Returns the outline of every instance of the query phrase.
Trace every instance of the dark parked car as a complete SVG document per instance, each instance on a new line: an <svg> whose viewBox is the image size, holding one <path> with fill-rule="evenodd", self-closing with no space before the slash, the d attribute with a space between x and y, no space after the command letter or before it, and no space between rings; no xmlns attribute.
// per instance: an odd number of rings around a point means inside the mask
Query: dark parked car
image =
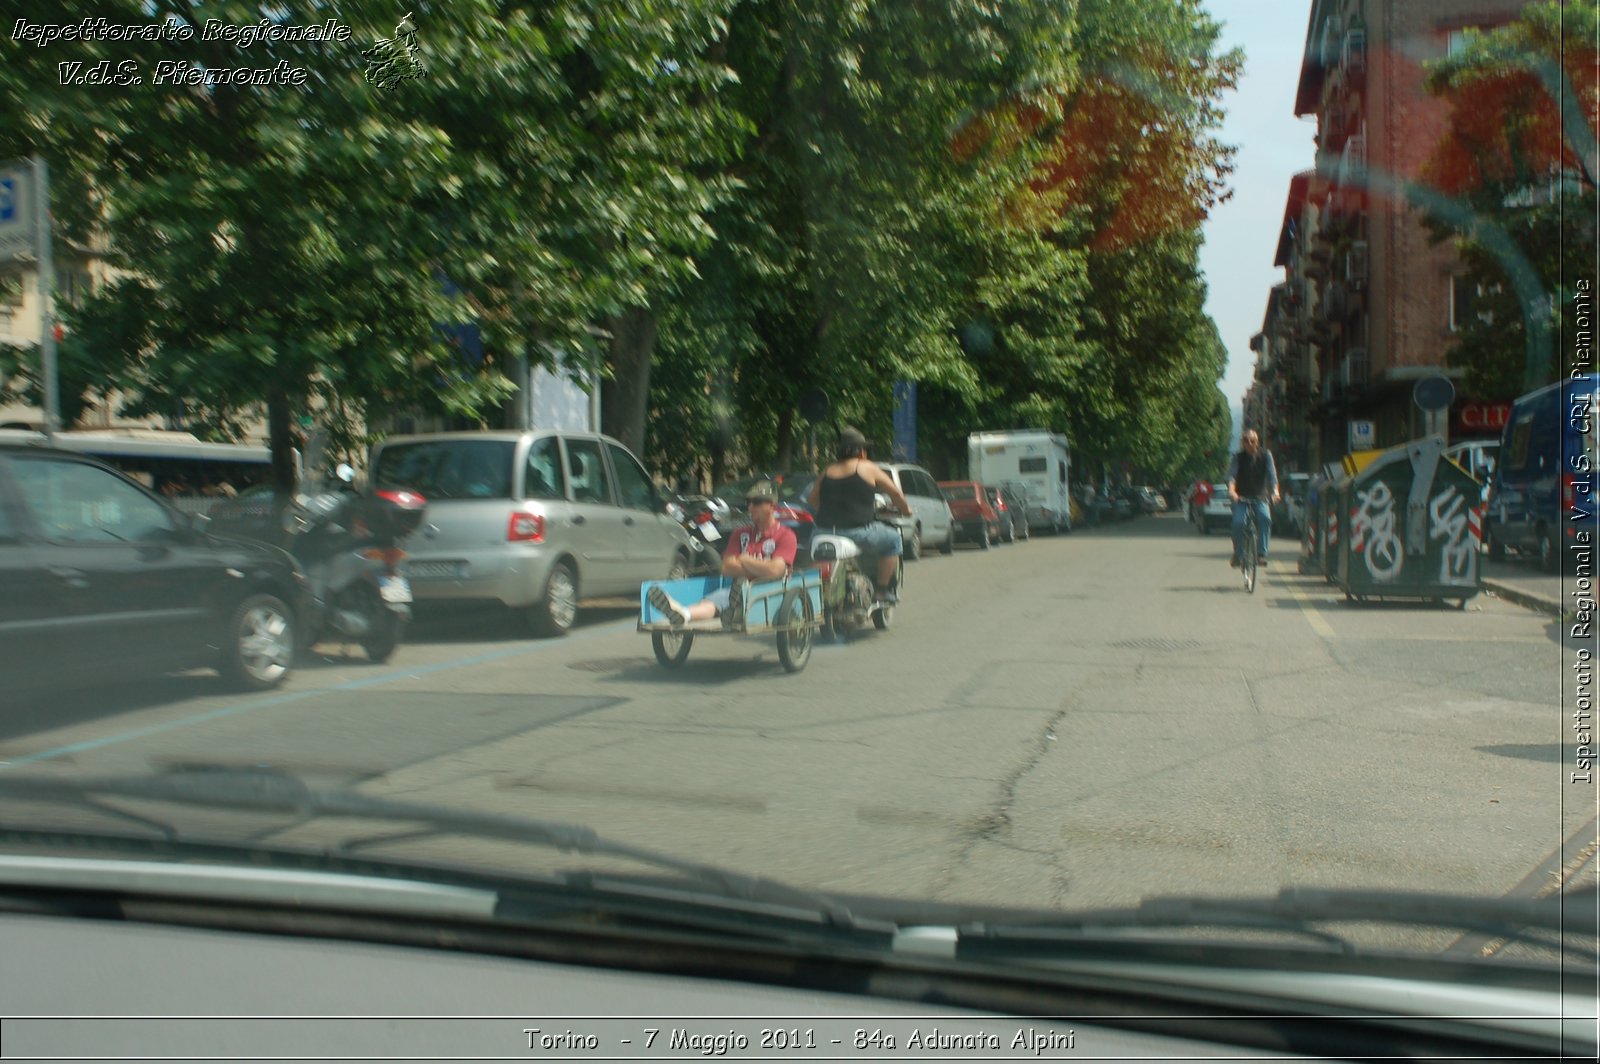
<svg viewBox="0 0 1600 1064"><path fill-rule="evenodd" d="M1010 486L986 487L991 505L1000 517L1000 537L1003 542L1012 543L1030 538L1030 532L1026 502L1019 490Z"/></svg>
<svg viewBox="0 0 1600 1064"><path fill-rule="evenodd" d="M290 672L305 587L293 559L270 545L219 538L207 532L205 519L188 517L109 466L77 454L37 446L0 446L0 589L0 696L109 678L211 666L245 689L266 689L280 684Z"/></svg>

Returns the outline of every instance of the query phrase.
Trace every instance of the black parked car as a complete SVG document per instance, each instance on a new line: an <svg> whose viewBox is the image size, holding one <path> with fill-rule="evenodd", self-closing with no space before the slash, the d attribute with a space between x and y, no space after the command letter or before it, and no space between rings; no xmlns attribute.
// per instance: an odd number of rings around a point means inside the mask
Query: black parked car
<svg viewBox="0 0 1600 1064"><path fill-rule="evenodd" d="M291 669L305 585L293 560L280 549L263 544L222 539L207 533L205 519L188 517L109 466L80 455L37 446L0 446L0 685L0 697L101 679L206 666L215 667L240 687L263 690L281 684Z"/></svg>

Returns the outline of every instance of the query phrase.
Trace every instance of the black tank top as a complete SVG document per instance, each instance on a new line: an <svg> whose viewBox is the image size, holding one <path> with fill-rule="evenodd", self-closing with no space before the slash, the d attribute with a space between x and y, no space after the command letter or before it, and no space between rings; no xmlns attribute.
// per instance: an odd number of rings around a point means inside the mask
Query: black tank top
<svg viewBox="0 0 1600 1064"><path fill-rule="evenodd" d="M821 480L819 512L816 516L817 526L824 528L854 528L871 524L875 518L875 488L853 471L846 476L837 478L823 476Z"/></svg>

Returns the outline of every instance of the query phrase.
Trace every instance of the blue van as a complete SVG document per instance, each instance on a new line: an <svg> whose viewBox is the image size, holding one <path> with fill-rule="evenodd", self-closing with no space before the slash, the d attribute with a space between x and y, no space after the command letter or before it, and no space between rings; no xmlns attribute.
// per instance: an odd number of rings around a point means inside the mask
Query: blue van
<svg viewBox="0 0 1600 1064"><path fill-rule="evenodd" d="M1502 439L1490 494L1484 529L1491 559L1502 559L1507 548L1535 555L1546 572L1558 572L1561 548L1576 536L1580 523L1592 525L1595 508L1594 476L1600 457L1596 444L1596 392L1600 375L1592 374L1566 380L1523 396L1514 403Z"/></svg>

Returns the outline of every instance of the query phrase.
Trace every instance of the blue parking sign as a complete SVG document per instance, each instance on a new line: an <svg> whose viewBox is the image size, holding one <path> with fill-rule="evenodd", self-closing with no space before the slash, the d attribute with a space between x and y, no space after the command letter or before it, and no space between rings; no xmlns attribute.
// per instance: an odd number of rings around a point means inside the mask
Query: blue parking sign
<svg viewBox="0 0 1600 1064"><path fill-rule="evenodd" d="M16 179L11 176L0 177L0 223L13 222L17 220L18 197Z"/></svg>

